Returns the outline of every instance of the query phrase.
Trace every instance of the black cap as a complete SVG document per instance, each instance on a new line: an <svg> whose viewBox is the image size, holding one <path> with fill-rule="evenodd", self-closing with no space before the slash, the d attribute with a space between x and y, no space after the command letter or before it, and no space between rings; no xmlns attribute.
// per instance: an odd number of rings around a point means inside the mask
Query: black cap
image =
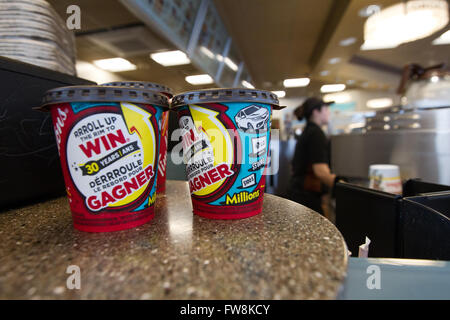
<svg viewBox="0 0 450 320"><path fill-rule="evenodd" d="M298 120L302 120L304 117L307 121L315 109L320 110L323 105L328 106L334 103L334 101L326 102L319 98L315 97L310 97L305 100L301 106L297 107L294 111L294 113L298 119Z"/></svg>

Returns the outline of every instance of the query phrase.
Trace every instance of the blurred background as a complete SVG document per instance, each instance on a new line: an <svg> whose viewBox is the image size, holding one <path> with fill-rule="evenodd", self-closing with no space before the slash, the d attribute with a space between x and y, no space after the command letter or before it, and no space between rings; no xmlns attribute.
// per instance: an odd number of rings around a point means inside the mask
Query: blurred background
<svg viewBox="0 0 450 320"><path fill-rule="evenodd" d="M280 130L279 135L274 135L273 149L278 157L280 172L271 178L268 192L282 195L286 190L293 150L305 124L294 117L293 112L307 97L316 96L335 103L331 105L331 121L324 130L330 135L332 172L367 184L369 165L375 163L389 163L399 165L403 179L418 178L437 183L450 184L450 171L444 164L450 161L447 130L449 126L450 76L448 69L450 36L447 0L376 0L281 0L95 0L26 0L10 1L2 0L4 33L10 28L11 35L2 39L7 44L17 38L12 51L1 51L2 55L74 75L98 83L121 80L149 81L164 84L176 93L214 87L243 87L269 90L276 93L285 109L273 113L273 128ZM43 59L44 48L32 58L31 47L36 48L43 44L54 47L51 58ZM45 30L44 25L33 25L51 17L53 30ZM183 172L174 166L172 178L183 178ZM176 120L171 116L171 128L176 128ZM10 12L20 12L15 21Z"/></svg>
<svg viewBox="0 0 450 320"><path fill-rule="evenodd" d="M150 81L166 85L176 93L214 87L246 87L274 91L287 108L273 113L273 128L281 130L273 143L282 170L272 180L268 191L281 195L285 192L284 177L289 177L293 147L305 124L294 117L293 112L307 97L316 96L335 103L331 105L331 121L325 130L331 137L331 153L332 171L355 180L367 180L369 165L373 163L392 163L400 166L402 178L420 178L437 183L450 184L450 170L443 165L450 160L446 131L450 123L448 108L450 99L449 49L450 37L447 0L319 0L313 2L306 0L99 0L1 0L2 28L0 34L3 44L0 55L77 76L98 83L121 80ZM171 116L172 129L176 127L176 120ZM174 178L179 178L179 172L174 169Z"/></svg>
<svg viewBox="0 0 450 320"><path fill-rule="evenodd" d="M285 109L273 112L272 129L271 149L273 169L266 181L266 192L285 197L291 175L291 163L297 140L304 130L306 122L298 120L292 112L309 97L319 97L330 104L331 121L323 129L330 139L331 171L347 180L350 185L337 187L336 208L332 202L327 218L336 223L354 252L367 234L379 247L371 250L374 256L390 257L449 258L448 233L450 227L449 194L417 199L411 211L400 197L413 197L430 192L450 189L450 43L449 2L441 0L191 0L0 0L0 70L3 89L0 94L0 164L24 175L22 179L0 177L5 202L22 201L26 192L36 198L55 191L64 192L50 118L30 109L39 105L44 91L59 86L125 81L149 81L169 86L175 94L187 91L221 87L258 88L276 93ZM377 193L370 186L369 167L375 164L387 164L398 166L403 189L401 194ZM184 166L168 161L167 179L186 180ZM408 238L416 241L409 248L420 248L422 236L441 235L420 253L407 250ZM170 114L170 131L178 127L175 113ZM418 221L424 221L422 232L409 228ZM426 206L428 211L419 220L411 212L420 212ZM30 186L17 185L11 186L15 180L27 181ZM38 190L33 185L49 182ZM442 250L434 255L432 248ZM177 141L168 145L170 150ZM410 231L411 237L403 236Z"/></svg>

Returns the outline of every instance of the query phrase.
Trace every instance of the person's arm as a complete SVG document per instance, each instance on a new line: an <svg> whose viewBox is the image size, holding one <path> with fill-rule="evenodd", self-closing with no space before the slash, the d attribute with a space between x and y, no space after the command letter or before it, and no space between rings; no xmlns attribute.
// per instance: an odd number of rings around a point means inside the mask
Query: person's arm
<svg viewBox="0 0 450 320"><path fill-rule="evenodd" d="M334 185L336 175L331 173L329 166L327 163L313 163L312 168L314 173L321 181L323 183L329 187L332 188Z"/></svg>

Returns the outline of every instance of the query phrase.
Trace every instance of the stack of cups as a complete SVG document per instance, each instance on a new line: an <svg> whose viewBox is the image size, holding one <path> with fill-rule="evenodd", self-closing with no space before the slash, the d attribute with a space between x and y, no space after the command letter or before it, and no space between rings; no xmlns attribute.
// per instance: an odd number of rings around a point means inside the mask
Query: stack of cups
<svg viewBox="0 0 450 320"><path fill-rule="evenodd" d="M271 117L273 109L281 109L276 95L267 91L244 89L212 89L199 91L187 92L173 97L170 109L178 112L179 125L182 131L183 155L190 188L194 214L213 219L235 219L253 216L261 212L265 185L265 173L268 157L270 138Z"/></svg>
<svg viewBox="0 0 450 320"><path fill-rule="evenodd" d="M83 231L94 232L103 232L127 229L141 225L151 220L154 216L160 135L160 122L164 112L168 110L169 100L164 94L140 88L105 86L76 86L53 89L46 93L42 110L51 112L67 192L75 228Z"/></svg>
<svg viewBox="0 0 450 320"><path fill-rule="evenodd" d="M156 192L161 193L165 192L166 176L167 158L168 138L169 116L169 111L164 111L162 117L160 124L160 133L161 131L159 150L158 172L157 179L157 187ZM103 84L101 85L108 86L115 86L137 88L143 89L145 90L158 92L166 96L170 100L173 96L172 90L166 86L157 83L147 82L112 82Z"/></svg>
<svg viewBox="0 0 450 320"><path fill-rule="evenodd" d="M394 194L402 194L402 184L399 167L397 165L383 164L374 164L369 167L370 188Z"/></svg>

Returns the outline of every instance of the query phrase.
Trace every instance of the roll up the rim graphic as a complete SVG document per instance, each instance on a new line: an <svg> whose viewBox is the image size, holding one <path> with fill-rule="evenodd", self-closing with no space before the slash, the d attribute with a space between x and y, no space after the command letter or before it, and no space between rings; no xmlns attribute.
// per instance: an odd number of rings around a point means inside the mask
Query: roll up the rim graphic
<svg viewBox="0 0 450 320"><path fill-rule="evenodd" d="M167 163L168 159L167 155L168 143L169 115L169 110L163 113L161 122L160 131L160 149L158 163L157 193L164 193L166 188L167 168ZM134 88L138 89L147 90L151 92L157 92L165 95L170 100L173 96L173 90L167 86L162 84L153 82L135 81L117 81L115 82L110 82L102 84L104 86L109 86L130 88Z"/></svg>
<svg viewBox="0 0 450 320"><path fill-rule="evenodd" d="M191 191L194 213L210 218L219 219L233 219L246 217L259 213L262 205L262 198L265 181L264 175L267 162L267 154L269 149L271 116L272 109L281 109L277 96L271 92L256 89L224 88L186 92L173 97L171 103L171 109L177 111L180 127L183 133L183 151L187 174ZM248 165L250 155L244 151L243 144L250 135L252 140L261 140L254 145L262 145L256 158L263 166L259 167L257 171L252 172ZM256 198L261 203L249 205L248 201L254 202ZM242 121L247 122L250 130L245 129ZM237 190L242 188L246 182L245 190ZM242 123L237 123L238 115ZM220 209L226 213L219 213Z"/></svg>
<svg viewBox="0 0 450 320"><path fill-rule="evenodd" d="M85 231L100 232L126 229L149 221L154 215L154 195L159 145L159 119L164 110L168 110L168 98L163 94L135 88L124 88L105 86L73 86L50 90L45 94L42 107L37 108L43 111L51 111L55 130L56 139L67 190L76 228ZM108 122L116 125L107 127ZM115 222L106 223L108 219Z"/></svg>

